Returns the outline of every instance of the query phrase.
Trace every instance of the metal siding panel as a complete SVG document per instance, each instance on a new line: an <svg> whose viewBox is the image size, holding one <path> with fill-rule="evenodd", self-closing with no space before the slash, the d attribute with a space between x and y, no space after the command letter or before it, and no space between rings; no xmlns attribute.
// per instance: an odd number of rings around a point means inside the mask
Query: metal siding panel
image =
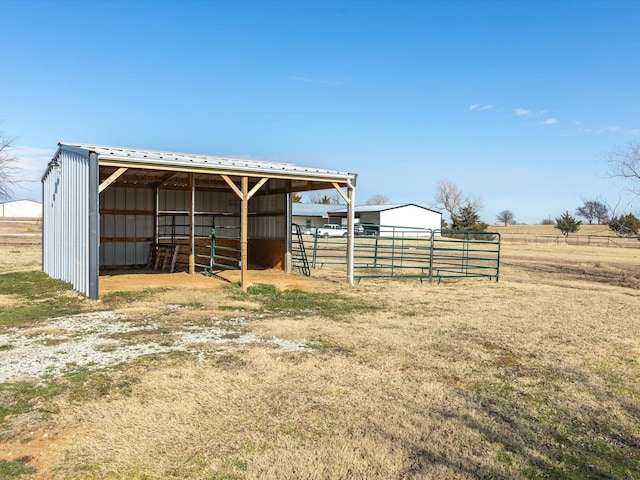
<svg viewBox="0 0 640 480"><path fill-rule="evenodd" d="M116 265L115 261L116 255L116 245L113 241L108 243L101 243L101 250L104 250L104 262L100 265L105 266L111 266Z"/></svg>
<svg viewBox="0 0 640 480"><path fill-rule="evenodd" d="M167 210L168 198L169 194L170 196L170 191L165 189L159 189L158 194L158 209L162 211L163 210Z"/></svg>
<svg viewBox="0 0 640 480"><path fill-rule="evenodd" d="M159 210L166 211L170 209L168 206L171 205L175 205L175 200L172 198L175 192L174 190L160 189L159 192Z"/></svg>
<svg viewBox="0 0 640 480"><path fill-rule="evenodd" d="M115 224L116 226L115 216L111 214L102 214L101 217L101 232L102 236L107 237L111 237L115 236L115 230L116 232Z"/></svg>
<svg viewBox="0 0 640 480"><path fill-rule="evenodd" d="M126 215L125 218L125 237L131 237L135 236L136 228L136 216L134 215Z"/></svg>
<svg viewBox="0 0 640 480"><path fill-rule="evenodd" d="M153 215L129 213L125 215L103 215L102 226L102 237L121 238L142 237L153 238L154 234L153 228L154 224ZM101 256L101 265L107 266L126 265L146 265L149 245L147 242L130 242L120 241L104 244L102 248L109 248L109 253ZM124 202L119 201L120 209L128 211L153 211L155 193L154 189L118 187L113 189L109 188L104 191L116 191L116 198L124 198Z"/></svg>
<svg viewBox="0 0 640 480"><path fill-rule="evenodd" d="M137 264L144 264L147 262L149 250L149 243L139 242L135 244L136 253L135 262Z"/></svg>
<svg viewBox="0 0 640 480"><path fill-rule="evenodd" d="M262 216L254 218L249 227L249 235L253 238L281 239L286 238L286 218L280 214L286 212L286 194L277 194L277 195L255 196L250 201L250 211L260 213L274 213L274 216Z"/></svg>
<svg viewBox="0 0 640 480"><path fill-rule="evenodd" d="M102 209L113 209L115 201L115 194L118 189L117 187L111 187L113 188L108 188L104 190L100 193L100 205Z"/></svg>
<svg viewBox="0 0 640 480"><path fill-rule="evenodd" d="M123 237L126 235L126 231L125 218L124 216L117 215L119 216L114 216L114 237Z"/></svg>
<svg viewBox="0 0 640 480"><path fill-rule="evenodd" d="M149 188L143 189L137 189L137 204L140 210L144 210L148 211L153 210L153 189Z"/></svg>
<svg viewBox="0 0 640 480"><path fill-rule="evenodd" d="M186 211L190 211L190 202L191 192L186 190L176 191L176 204L177 210Z"/></svg>
<svg viewBox="0 0 640 480"><path fill-rule="evenodd" d="M126 208L126 189L122 188L120 189L120 193L115 199L115 208L119 210L122 210Z"/></svg>
<svg viewBox="0 0 640 480"><path fill-rule="evenodd" d="M124 243L120 242L113 243L114 247L114 252L113 265L126 265L126 247Z"/></svg>
<svg viewBox="0 0 640 480"><path fill-rule="evenodd" d="M195 208L194 206L196 212L212 211L208 208L210 203L208 195L205 195L209 192L202 191L196 189L195 196Z"/></svg>
<svg viewBox="0 0 640 480"><path fill-rule="evenodd" d="M125 244L124 242L125 248L125 265L131 265L135 263L135 243L131 242L126 242Z"/></svg>
<svg viewBox="0 0 640 480"><path fill-rule="evenodd" d="M51 168L46 176L43 203L46 207L46 218L43 229L43 266L46 273L55 278L71 283L75 289L88 295L88 250L87 246L88 226L88 203L87 199L88 177L88 158L81 155L63 150L59 150L56 158L60 166Z"/></svg>
<svg viewBox="0 0 640 480"><path fill-rule="evenodd" d="M136 237L152 236L151 230L148 226L147 222L145 221L147 217L143 215L135 215L134 233Z"/></svg>
<svg viewBox="0 0 640 480"><path fill-rule="evenodd" d="M51 267L51 257L48 252L52 241L51 234L53 233L51 225L53 210L52 201L54 178L55 178L57 169L49 169L46 175L43 179L43 220L42 243L42 260L43 272L48 273L49 274Z"/></svg>

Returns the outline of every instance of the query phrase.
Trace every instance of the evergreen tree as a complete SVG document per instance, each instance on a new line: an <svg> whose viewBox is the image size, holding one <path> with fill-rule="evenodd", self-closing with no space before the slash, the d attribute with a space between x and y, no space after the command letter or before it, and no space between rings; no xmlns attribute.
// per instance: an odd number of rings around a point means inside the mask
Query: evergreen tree
<svg viewBox="0 0 640 480"><path fill-rule="evenodd" d="M570 233L577 232L582 224L582 222L576 219L567 211L565 211L560 218L556 218L556 222L555 227L561 231L565 237Z"/></svg>
<svg viewBox="0 0 640 480"><path fill-rule="evenodd" d="M610 229L615 232L619 235L625 236L630 235L637 235L640 230L640 220L636 218L632 213L627 215L621 215L618 217L613 217L608 224Z"/></svg>
<svg viewBox="0 0 640 480"><path fill-rule="evenodd" d="M486 231L489 225L480 220L478 209L473 204L466 204L453 214L452 215L452 229L463 230Z"/></svg>

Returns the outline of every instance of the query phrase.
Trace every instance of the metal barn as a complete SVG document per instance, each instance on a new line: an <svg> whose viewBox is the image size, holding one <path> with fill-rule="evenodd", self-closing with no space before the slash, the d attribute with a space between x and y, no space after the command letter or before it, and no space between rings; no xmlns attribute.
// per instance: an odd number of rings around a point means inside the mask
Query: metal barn
<svg viewBox="0 0 640 480"><path fill-rule="evenodd" d="M17 200L15 201L11 201L0 203L0 217L5 218L29 218L38 219L42 217L42 204L39 202L28 200Z"/></svg>
<svg viewBox="0 0 640 480"><path fill-rule="evenodd" d="M414 204L385 204L383 205L362 205L354 208L355 221L360 223L378 226L380 235L389 235L401 234L420 235L422 230L428 230L433 231L441 229L442 213ZM348 223L350 216L350 208L329 211L330 218L333 223Z"/></svg>
<svg viewBox="0 0 640 480"><path fill-rule="evenodd" d="M43 192L43 271L52 277L71 283L75 289L94 299L99 296L99 274L101 270L130 267L180 267L192 273L229 268L239 268L242 288L246 290L246 271L250 268L280 268L290 273L292 260L292 193L335 188L347 203L348 232L347 279L353 285L353 228L356 174L312 168L290 164L203 155L67 143L60 143L42 178Z"/></svg>

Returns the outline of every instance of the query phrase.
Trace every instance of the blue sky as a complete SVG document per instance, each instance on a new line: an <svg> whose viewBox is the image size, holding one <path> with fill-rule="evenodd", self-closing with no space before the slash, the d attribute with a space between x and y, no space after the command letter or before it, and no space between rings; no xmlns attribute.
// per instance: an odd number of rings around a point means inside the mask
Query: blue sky
<svg viewBox="0 0 640 480"><path fill-rule="evenodd" d="M536 223L580 206L583 199L600 199L616 205L625 185L608 177L603 155L640 138L640 1L337 1L24 1L2 0L0 100L0 131L18 137L15 142L26 182L16 189L16 197L40 200L39 178L59 141L77 142L273 160L357 173L357 204L376 194L386 195L393 203L410 202L430 207L438 180L449 179L466 194L483 199L482 219L493 224L498 211L511 209L520 223ZM638 199L622 193L621 208L627 211L638 211Z"/></svg>

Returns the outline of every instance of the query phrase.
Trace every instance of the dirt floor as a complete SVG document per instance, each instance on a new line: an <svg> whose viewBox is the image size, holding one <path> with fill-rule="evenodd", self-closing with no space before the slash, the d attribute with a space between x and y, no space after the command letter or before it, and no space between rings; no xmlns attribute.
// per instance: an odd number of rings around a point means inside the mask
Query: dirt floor
<svg viewBox="0 0 640 480"><path fill-rule="evenodd" d="M99 292L100 296L116 291L123 291L142 290L150 288L187 288L201 290L210 290L214 291L229 283L240 283L240 271L231 270L221 272L214 276L207 276L200 274L191 275L185 272L169 273L159 273L147 270L141 270L134 273L128 273L124 271L119 271L112 274L102 274L99 278ZM266 284L274 285L283 290L297 289L307 291L318 291L323 289L326 281L303 276L295 272L288 274L281 270L273 269L265 270L248 270L247 275L247 285ZM340 280L339 273L334 275L336 282ZM347 280L345 274L342 281L346 284Z"/></svg>

